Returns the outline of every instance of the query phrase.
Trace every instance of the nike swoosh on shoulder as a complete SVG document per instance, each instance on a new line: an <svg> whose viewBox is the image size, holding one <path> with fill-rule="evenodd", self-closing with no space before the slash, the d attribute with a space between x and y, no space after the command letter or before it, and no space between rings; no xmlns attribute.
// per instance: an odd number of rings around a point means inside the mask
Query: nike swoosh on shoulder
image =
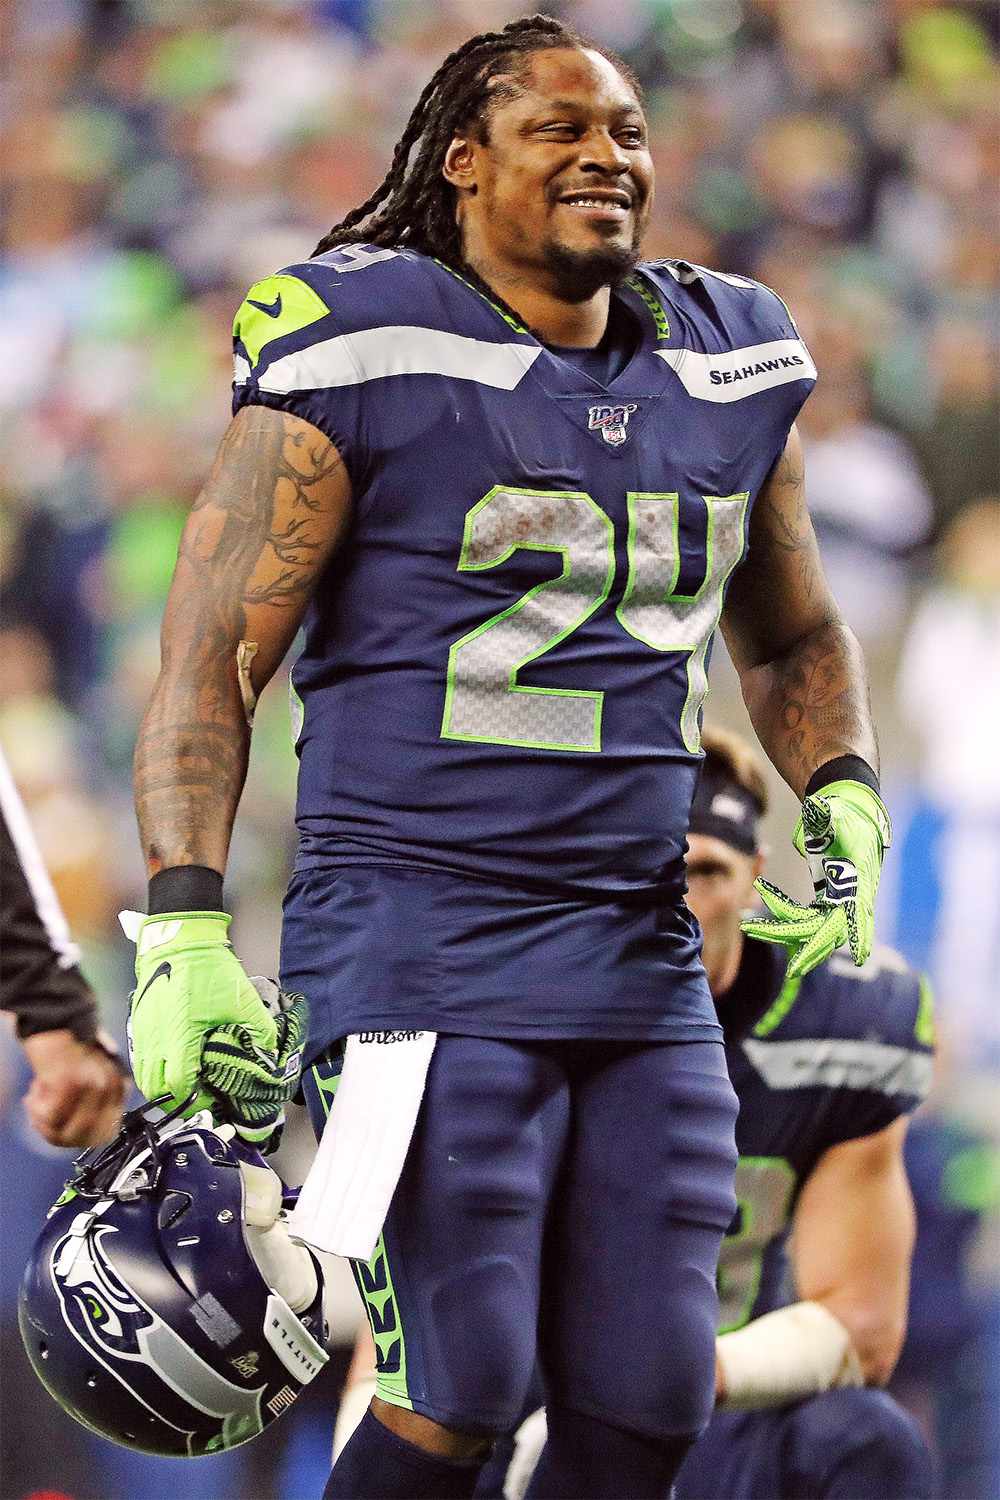
<svg viewBox="0 0 1000 1500"><path fill-rule="evenodd" d="M134 1005L138 1004L152 985L158 978L166 976L169 979L172 973L172 967L169 961L164 961L157 968L144 986L142 990L135 998Z"/></svg>
<svg viewBox="0 0 1000 1500"><path fill-rule="evenodd" d="M282 308L282 294L279 292L274 302L270 304L264 303L251 298L247 298L248 303L273 318L280 316Z"/></svg>

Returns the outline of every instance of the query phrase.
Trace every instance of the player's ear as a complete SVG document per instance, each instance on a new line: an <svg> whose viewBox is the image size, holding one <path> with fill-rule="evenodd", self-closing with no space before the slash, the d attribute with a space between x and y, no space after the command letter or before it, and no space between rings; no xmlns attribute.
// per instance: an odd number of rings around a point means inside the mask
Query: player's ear
<svg viewBox="0 0 1000 1500"><path fill-rule="evenodd" d="M474 194L478 188L475 143L470 137L455 136L445 152L442 168L442 172L446 180L459 191Z"/></svg>

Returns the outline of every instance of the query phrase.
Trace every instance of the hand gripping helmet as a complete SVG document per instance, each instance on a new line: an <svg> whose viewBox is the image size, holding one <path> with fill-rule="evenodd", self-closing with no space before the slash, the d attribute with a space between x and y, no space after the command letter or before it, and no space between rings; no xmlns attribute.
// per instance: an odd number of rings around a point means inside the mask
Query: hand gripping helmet
<svg viewBox="0 0 1000 1500"><path fill-rule="evenodd" d="M189 1456L220 1452L250 1439L287 1409L326 1362L322 1270L310 1251L290 1239L282 1211L282 1182L256 1151L240 1142L230 1126L216 1126L206 1110L185 1121L174 1114L155 1120L148 1105L125 1116L122 1132L111 1145L78 1158L76 1173L51 1211L27 1265L18 1304L22 1337L34 1370L61 1407L91 1430L125 1446L158 1455Z"/></svg>

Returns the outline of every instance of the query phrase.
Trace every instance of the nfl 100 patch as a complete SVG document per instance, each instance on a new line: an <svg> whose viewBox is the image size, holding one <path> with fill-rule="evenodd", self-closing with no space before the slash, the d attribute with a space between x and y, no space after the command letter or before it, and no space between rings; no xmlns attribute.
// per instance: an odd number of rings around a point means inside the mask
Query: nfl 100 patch
<svg viewBox="0 0 1000 1500"><path fill-rule="evenodd" d="M602 404L588 407L588 428L593 431L600 431L603 438L610 445L617 446L625 442L628 436L627 427L629 418L637 409L637 403L632 402L613 405Z"/></svg>

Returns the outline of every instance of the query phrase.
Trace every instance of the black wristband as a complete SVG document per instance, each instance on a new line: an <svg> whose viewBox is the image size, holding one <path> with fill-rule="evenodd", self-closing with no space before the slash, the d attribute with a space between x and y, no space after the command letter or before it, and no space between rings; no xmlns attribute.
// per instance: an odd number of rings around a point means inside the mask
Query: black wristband
<svg viewBox="0 0 1000 1500"><path fill-rule="evenodd" d="M865 784L877 795L881 795L878 774L862 757L851 754L847 754L829 760L814 771L806 786L804 795L808 797L831 783L842 780L852 780Z"/></svg>
<svg viewBox="0 0 1000 1500"><path fill-rule="evenodd" d="M189 911L223 911L223 876L215 870L201 865L188 865L167 868L157 873L149 880L147 910L149 915L170 914Z"/></svg>

